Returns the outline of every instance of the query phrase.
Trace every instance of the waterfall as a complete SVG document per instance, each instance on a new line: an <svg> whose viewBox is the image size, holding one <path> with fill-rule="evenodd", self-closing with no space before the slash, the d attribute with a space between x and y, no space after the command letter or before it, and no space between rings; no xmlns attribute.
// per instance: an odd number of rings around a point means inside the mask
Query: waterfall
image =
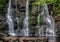
<svg viewBox="0 0 60 42"><path fill-rule="evenodd" d="M27 0L26 3L26 16L24 20L24 24L25 32L24 30L25 36L29 36L28 25L28 16L29 12L28 14L29 10L28 11L29 7L28 9L29 5L29 0Z"/></svg>
<svg viewBox="0 0 60 42"><path fill-rule="evenodd" d="M29 25L28 20L29 9L28 11L29 7L29 0L27 0L26 3L26 18L25 16L24 21L23 25L24 23L23 29L22 29L20 34L22 35L20 36L29 36L28 23Z"/></svg>
<svg viewBox="0 0 60 42"><path fill-rule="evenodd" d="M9 28L8 33L10 36L16 36L14 29L14 26L12 18L12 13L11 4L11 0L9 0L9 5L7 11L7 17L6 15L7 19L8 20L6 20L8 24Z"/></svg>
<svg viewBox="0 0 60 42"><path fill-rule="evenodd" d="M48 37L49 41L47 42L55 42L56 40L55 35L56 37L55 30L55 26L53 17L49 15L49 13L48 8L46 3L44 1L44 4L41 14L38 15L38 25L39 31L38 29L39 33L39 36L44 36ZM41 25L39 24L41 19L43 18L43 20L42 20L44 23L44 25ZM43 15L41 18L40 15ZM46 28L45 30L43 29ZM44 32L45 32L45 33L44 34Z"/></svg>
<svg viewBox="0 0 60 42"><path fill-rule="evenodd" d="M48 36L49 40L49 42L55 42L56 38L55 40L56 33L55 35L55 27L54 20L51 15L50 17L49 14L48 8L46 3L43 4L45 4L44 8L47 16L46 19L46 24L49 24L51 26L49 27L47 26L46 32L46 36ZM48 33L49 33L49 34L48 35Z"/></svg>

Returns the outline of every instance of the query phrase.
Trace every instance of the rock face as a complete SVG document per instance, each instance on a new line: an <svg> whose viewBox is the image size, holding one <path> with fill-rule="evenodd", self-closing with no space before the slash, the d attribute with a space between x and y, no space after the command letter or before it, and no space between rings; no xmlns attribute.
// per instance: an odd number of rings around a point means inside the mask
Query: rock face
<svg viewBox="0 0 60 42"><path fill-rule="evenodd" d="M2 16L0 16L0 36L6 36L8 35L4 33L6 33L8 29L6 28L8 27L6 22L6 18Z"/></svg>
<svg viewBox="0 0 60 42"><path fill-rule="evenodd" d="M5 29L6 29L6 20L5 22L6 19L2 16L0 16L0 30Z"/></svg>
<svg viewBox="0 0 60 42"><path fill-rule="evenodd" d="M60 36L60 16L55 16L55 22L57 31L56 31L58 36L60 37L59 34Z"/></svg>
<svg viewBox="0 0 60 42"><path fill-rule="evenodd" d="M55 16L55 20L56 28L56 33L58 37L56 38L57 42L60 42L60 16Z"/></svg>

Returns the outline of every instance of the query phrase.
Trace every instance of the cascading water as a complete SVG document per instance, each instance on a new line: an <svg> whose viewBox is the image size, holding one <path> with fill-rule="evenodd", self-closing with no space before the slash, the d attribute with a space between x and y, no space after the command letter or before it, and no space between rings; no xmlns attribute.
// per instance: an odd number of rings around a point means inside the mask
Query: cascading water
<svg viewBox="0 0 60 42"><path fill-rule="evenodd" d="M29 4L29 0L27 0L26 3L26 16L24 22L25 34L25 36L29 36L28 27L28 13L29 15L28 11L29 7L28 9Z"/></svg>
<svg viewBox="0 0 60 42"><path fill-rule="evenodd" d="M29 7L28 9L29 4L29 0L27 0L26 3L26 16L24 20L24 26L22 30L23 32L24 30L23 36L29 36L28 25L29 24L28 21L28 16L29 12L28 14L29 9L28 11Z"/></svg>
<svg viewBox="0 0 60 42"><path fill-rule="evenodd" d="M39 31L39 36L45 36L49 38L49 41L47 42L55 42L56 40L55 36L56 36L55 32L55 28L54 24L55 26L54 22L54 18L53 20L52 16L49 15L49 13L48 8L46 3L44 1L44 6L42 12L43 13L39 14L38 17L38 28L40 28ZM43 20L45 23L45 25L41 25L39 24L41 19L42 18L43 18ZM44 16L42 17L40 17L40 16L42 14ZM44 31L44 26L46 29ZM44 33L45 31L45 35ZM39 25L40 25L40 26L39 27Z"/></svg>
<svg viewBox="0 0 60 42"><path fill-rule="evenodd" d="M55 23L54 25L54 20L51 15L50 17L49 15L48 8L46 3L43 4L45 4L44 8L47 16L46 19L46 24L49 25L47 24L51 25L49 27L47 26L46 32L46 36L50 37L49 38L49 42L55 42L56 41L55 36L56 36L55 31L55 25L54 27Z"/></svg>
<svg viewBox="0 0 60 42"><path fill-rule="evenodd" d="M7 12L7 17L6 15L7 19L7 22L9 27L8 34L11 36L16 36L14 29L14 26L12 18L12 13L11 4L11 0L9 0L9 4Z"/></svg>
<svg viewBox="0 0 60 42"><path fill-rule="evenodd" d="M46 15L47 15L46 19L46 23L50 25L50 26L51 27L46 29L50 29L46 32L50 31L48 32L52 33L52 35L48 34L45 35L48 36L48 35L51 36L55 36L55 32L54 27L55 29L54 23L54 19L50 16L49 15L48 8L46 3L43 3L46 5L44 7Z"/></svg>

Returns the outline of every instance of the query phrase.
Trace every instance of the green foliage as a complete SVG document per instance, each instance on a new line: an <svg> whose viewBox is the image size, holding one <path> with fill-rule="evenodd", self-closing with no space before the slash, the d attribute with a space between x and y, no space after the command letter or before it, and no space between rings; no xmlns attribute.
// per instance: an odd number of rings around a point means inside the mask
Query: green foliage
<svg viewBox="0 0 60 42"><path fill-rule="evenodd" d="M59 16L60 16L60 5L60 0L57 0L54 5L54 10L59 13L59 14L56 15ZM59 12L58 12L58 11L59 11Z"/></svg>
<svg viewBox="0 0 60 42"><path fill-rule="evenodd" d="M3 10L7 2L7 0L0 0L0 13L3 13Z"/></svg>
<svg viewBox="0 0 60 42"><path fill-rule="evenodd" d="M59 14L56 15L59 16L60 16L60 12Z"/></svg>
<svg viewBox="0 0 60 42"><path fill-rule="evenodd" d="M46 3L51 4L56 2L58 0L45 0Z"/></svg>
<svg viewBox="0 0 60 42"><path fill-rule="evenodd" d="M52 8L53 6L53 10L58 11L60 10L60 0L33 0L32 4L34 5L38 5L43 6L44 5L44 1L45 2L49 5L53 4ZM59 16L60 16L60 12L59 14L56 15Z"/></svg>
<svg viewBox="0 0 60 42"><path fill-rule="evenodd" d="M43 5L44 1L45 0L38 0L34 2L31 4L39 5Z"/></svg>
<svg viewBox="0 0 60 42"><path fill-rule="evenodd" d="M56 10L60 10L60 2L57 1L55 4L55 8Z"/></svg>
<svg viewBox="0 0 60 42"><path fill-rule="evenodd" d="M40 5L44 5L44 2L48 3L46 4L51 4L56 2L56 0L36 0L38 1L34 0L36 1L31 4Z"/></svg>

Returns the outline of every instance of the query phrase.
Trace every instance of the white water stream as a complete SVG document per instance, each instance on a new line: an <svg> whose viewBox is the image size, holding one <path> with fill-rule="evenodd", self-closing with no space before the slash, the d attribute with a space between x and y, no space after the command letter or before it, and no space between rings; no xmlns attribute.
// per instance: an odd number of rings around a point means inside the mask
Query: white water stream
<svg viewBox="0 0 60 42"><path fill-rule="evenodd" d="M9 30L8 29L8 34L11 36L16 36L14 29L14 24L12 18L12 13L11 4L11 0L9 0L9 3L7 11L7 17L6 15L7 19L8 20L6 20L8 24Z"/></svg>

